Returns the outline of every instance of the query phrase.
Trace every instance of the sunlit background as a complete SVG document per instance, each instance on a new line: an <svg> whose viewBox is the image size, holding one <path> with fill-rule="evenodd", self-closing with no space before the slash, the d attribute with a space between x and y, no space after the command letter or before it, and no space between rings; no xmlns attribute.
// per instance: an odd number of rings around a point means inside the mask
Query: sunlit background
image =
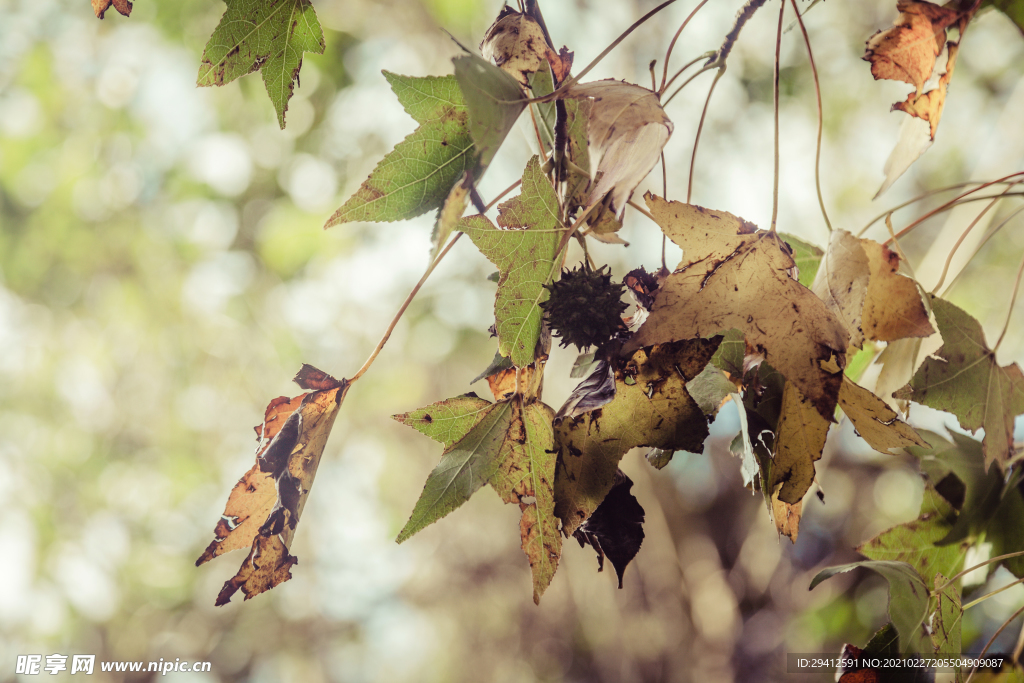
<svg viewBox="0 0 1024 683"><path fill-rule="evenodd" d="M474 45L501 8L497 0L314 0L328 44L324 56L308 55L282 132L258 74L214 90L194 87L202 49L226 6L217 0L137 1L130 19L111 11L99 22L85 0L0 0L0 680L13 680L17 654L96 654L98 660L199 660L212 662L211 674L170 674L163 680L341 682L782 681L786 652L837 652L844 640L862 644L885 622L885 583L866 572L841 575L809 593L807 586L818 568L858 558L852 548L888 526L917 517L923 485L912 458L874 454L844 425L835 428L817 472L827 505L809 497L797 545L778 539L761 500L742 487L738 461L727 448L738 426L733 407L725 408L702 455L679 454L664 471L654 471L635 450L622 463L646 512L646 542L617 591L613 571L598 574L594 553L568 540L558 573L538 608L532 602L529 566L519 547L518 512L485 488L461 509L399 547L394 542L441 448L388 417L465 391L492 357L493 267L464 239L424 286L371 371L349 393L326 450L292 550L299 559L291 581L252 600L214 608L217 591L244 558L238 552L195 569L234 482L253 464L254 426L270 398L300 393L289 381L304 361L342 378L356 371L427 264L432 215L401 223L320 227L392 146L415 128L380 74L382 69L415 76L449 73L457 48L440 29ZM872 80L862 56L864 39L896 18L895 1L821 2L806 15L826 103L822 185L834 225L856 231L880 212L928 189L972 179L989 179L1024 168L1024 37L1001 13L982 13L968 29L936 144L881 200L871 202L904 114L888 112L909 86ZM697 159L693 200L768 226L772 184L772 65L778 2L771 2L747 26L712 99ZM785 33L782 54L782 157L780 229L823 246L828 238L813 189L816 102L803 40L796 28ZM1024 239L1019 218L987 244L949 294L999 336ZM575 51L577 72L655 2L542 2L551 35ZM649 61L663 58L671 34L696 2L683 0L635 32L592 73L650 85ZM668 106L676 130L667 148L669 197L683 200L694 135L711 75L703 75ZM916 272L929 288L952 242L985 204L978 203L920 227L902 243ZM621 276L634 266L660 266L661 232L630 209L623 234L630 247L599 245L592 250ZM688 26L674 54L675 67L718 46L741 2L714 0ZM532 128L515 128L479 189L486 202L518 178L535 145ZM975 651L1024 600L1020 585L966 613L964 650ZM546 372L545 400L556 408L569 393L572 353L556 349ZM1024 311L1017 311L999 355L1003 364L1024 356ZM975 231L979 236L1021 204L1018 197L992 209ZM995 647L1011 650L1021 626L1014 625ZM896 214L897 230L922 211L912 206ZM641 188L662 191L657 170ZM945 418L914 409L929 425Z"/></svg>

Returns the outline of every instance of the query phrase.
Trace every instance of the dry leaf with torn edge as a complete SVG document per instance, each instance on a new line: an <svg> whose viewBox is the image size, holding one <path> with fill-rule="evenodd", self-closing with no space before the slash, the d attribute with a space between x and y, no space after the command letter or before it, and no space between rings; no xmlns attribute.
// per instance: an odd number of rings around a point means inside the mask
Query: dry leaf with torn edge
<svg viewBox="0 0 1024 683"><path fill-rule="evenodd" d="M251 545L251 551L236 575L225 583L216 600L218 606L226 604L237 590L241 589L247 600L290 579L290 569L298 560L288 552L322 454L348 386L345 380L337 380L312 366L304 365L294 380L308 392L292 398L280 397L271 401L266 411L264 422L255 428L259 442L256 463L233 488L220 521L215 528L215 538L196 562L198 566L222 554Z"/></svg>
<svg viewBox="0 0 1024 683"><path fill-rule="evenodd" d="M125 0L91 0L92 7L97 18L103 19L105 14L106 10L113 6L118 12L124 16L129 16L132 10L133 6L132 2Z"/></svg>
<svg viewBox="0 0 1024 683"><path fill-rule="evenodd" d="M838 398L849 335L841 321L813 293L790 276L795 264L790 249L778 234L757 230L756 226L733 215L679 202L668 202L649 193L645 198L654 218L666 235L683 249L683 260L659 287L649 318L624 348L625 352L656 343L715 335L724 330L735 329L744 334L746 345L794 383L827 421L831 421Z"/></svg>
<svg viewBox="0 0 1024 683"><path fill-rule="evenodd" d="M483 58L491 60L500 68L508 73L524 87L530 87L529 75L538 71L544 66L550 65L554 75L556 85L562 82L571 69L573 54L563 47L561 56L548 43L541 25L532 17L505 6L492 26L488 29L479 47Z"/></svg>
<svg viewBox="0 0 1024 683"><path fill-rule="evenodd" d="M892 28L878 32L869 39L863 59L871 63L871 72L875 79L886 79L907 82L916 88L905 101L894 104L893 108L903 111L920 121L905 120L901 127L899 142L885 164L886 178L875 198L885 192L933 142L945 102L948 86L954 71L960 40L978 5L970 0L940 6L924 0L897 0L897 10L901 13ZM936 62L944 48L948 51L944 73L936 74ZM946 30L955 25L959 31L959 41L946 43ZM934 87L926 87L934 81Z"/></svg>

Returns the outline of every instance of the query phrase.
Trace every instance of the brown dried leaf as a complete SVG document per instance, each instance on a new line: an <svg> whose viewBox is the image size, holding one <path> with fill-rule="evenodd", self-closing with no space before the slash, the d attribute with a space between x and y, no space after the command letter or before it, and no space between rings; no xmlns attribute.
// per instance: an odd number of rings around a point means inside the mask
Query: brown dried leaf
<svg viewBox="0 0 1024 683"><path fill-rule="evenodd" d="M797 540L800 520L802 516L802 500L793 505L782 502L778 497L778 492L772 498L772 516L776 526L778 533L787 537L795 544Z"/></svg>
<svg viewBox="0 0 1024 683"><path fill-rule="evenodd" d="M252 550L235 577L226 583L217 600L218 605L225 604L240 587L247 599L290 578L290 567L298 561L287 552L313 481L325 445L348 385L310 366L303 366L295 380L303 385L332 387L299 395L294 398L280 397L270 401L262 425L255 427L260 444L255 464L233 488L221 519L215 528L215 538L196 562L198 566L219 555L251 544Z"/></svg>
<svg viewBox="0 0 1024 683"><path fill-rule="evenodd" d="M124 16L129 16L134 5L128 0L90 0L95 13L96 17L102 20L107 9L113 5L116 10Z"/></svg>
<svg viewBox="0 0 1024 683"><path fill-rule="evenodd" d="M819 298L788 275L795 266L789 246L776 234L757 230L754 225L731 214L666 200L649 194L645 197L653 216L668 236L684 250L684 259L659 288L650 317L623 350L676 340L710 336L734 328L744 333L747 345L798 387L826 420L831 422L842 379L838 368L844 365L849 336L842 323Z"/></svg>
<svg viewBox="0 0 1024 683"><path fill-rule="evenodd" d="M900 257L885 246L871 240L858 238L843 230L835 230L811 288L825 303L827 308L843 321L850 334L850 345L860 348L865 339L876 341L892 341L908 337L926 337L934 333L919 289L914 280L899 273Z"/></svg>
<svg viewBox="0 0 1024 683"><path fill-rule="evenodd" d="M892 28L877 32L868 40L864 60L871 62L871 72L875 79L887 79L907 82L915 86L919 93L926 81L931 77L937 57L942 50L947 28L958 20L959 14L956 9L948 6L942 7L923 0L897 0L897 10L901 13Z"/></svg>
<svg viewBox="0 0 1024 683"><path fill-rule="evenodd" d="M595 180L586 203L587 208L594 207L611 193L611 209L620 220L626 204L635 189L659 160L661 152L671 135L673 127L654 92L640 86L611 79L572 86L565 97L590 102L587 138L589 147L590 177Z"/></svg>
<svg viewBox="0 0 1024 683"><path fill-rule="evenodd" d="M897 448L902 449L911 446L927 447L930 445L909 425L900 419L897 413L893 410L879 397L845 377L839 395L839 404L845 414L849 417L858 433L874 449L882 453L891 454L891 449Z"/></svg>
<svg viewBox="0 0 1024 683"><path fill-rule="evenodd" d="M548 63L551 67L557 84L564 80L572 64L573 54L563 47L561 54L555 52L553 48L548 44L542 27L535 19L505 6L492 26L488 29L479 47L484 59L490 59L499 67L511 75L524 87L529 87L529 74L535 73Z"/></svg>
<svg viewBox="0 0 1024 683"><path fill-rule="evenodd" d="M829 421L821 416L810 400L803 395L793 382L786 382L783 392L781 410L775 441L774 463L771 469L772 479L769 490L773 491L773 507L776 500L791 505L798 505L814 480L815 472L814 462L820 459L829 429ZM776 524L780 523L776 516Z"/></svg>

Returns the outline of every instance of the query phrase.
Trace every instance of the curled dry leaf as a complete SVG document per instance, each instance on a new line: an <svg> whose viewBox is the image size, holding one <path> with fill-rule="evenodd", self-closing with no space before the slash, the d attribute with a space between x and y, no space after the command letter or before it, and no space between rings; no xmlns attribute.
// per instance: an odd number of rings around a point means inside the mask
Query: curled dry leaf
<svg viewBox="0 0 1024 683"><path fill-rule="evenodd" d="M562 532L567 535L575 531L598 507L614 484L619 462L625 453L636 446L648 446L668 450L700 451L708 431L704 413L686 391L686 383L698 375L708 363L717 348L720 338L673 342L638 351L627 361L620 361L615 369L616 394L611 402L576 419L565 418L554 427L558 461L555 485L556 513L562 520Z"/></svg>
<svg viewBox="0 0 1024 683"><path fill-rule="evenodd" d="M550 65L557 84L562 82L571 68L574 55L564 47L559 55L548 43L541 25L532 17L505 6L492 26L488 29L479 47L484 59L489 59L513 77L524 87L529 87L529 75L538 71L545 65Z"/></svg>
<svg viewBox="0 0 1024 683"><path fill-rule="evenodd" d="M928 123L928 136L923 138L922 127L905 124L901 127L900 139L885 165L886 178L876 197L886 191L905 170L925 152L934 140L959 51L959 41L978 6L977 2L950 3L940 6L924 0L898 0L897 7L900 15L892 28L877 33L868 40L864 60L871 62L871 72L875 79L886 79L907 82L915 87L904 102L898 102L892 107ZM948 50L945 69L933 87L925 91L926 84L935 77L936 62L944 47ZM946 43L946 30L955 25L959 31L958 41Z"/></svg>
<svg viewBox="0 0 1024 683"><path fill-rule="evenodd" d="M795 544L797 540L800 520L802 516L802 500L794 504L783 503L778 497L778 493L772 496L772 517L779 534L790 538L791 542Z"/></svg>
<svg viewBox="0 0 1024 683"><path fill-rule="evenodd" d="M610 79L573 86L565 97L590 102L587 134L590 176L594 180L586 203L587 208L594 207L610 194L612 211L620 220L626 204L635 189L659 160L661 152L672 133L673 125L665 113L655 93L641 86Z"/></svg>
<svg viewBox="0 0 1024 683"><path fill-rule="evenodd" d="M623 587L622 579L626 567L638 553L645 535L643 529L645 511L630 491L633 483L626 474L619 469L616 473L615 483L605 498L594 512L573 534L582 547L589 543L597 553L598 563L598 572L602 571L605 557L612 563L617 575L619 590Z"/></svg>
<svg viewBox="0 0 1024 683"><path fill-rule="evenodd" d="M831 421L842 381L840 367L844 365L849 335L841 321L810 291L789 276L795 265L789 248L777 234L758 230L754 225L728 213L666 200L647 194L647 204L664 233L684 250L684 259L659 288L649 319L625 347L626 351L656 343L714 335L733 328L743 332L748 348L758 354L796 385L826 420Z"/></svg>
<svg viewBox="0 0 1024 683"><path fill-rule="evenodd" d="M91 0L94 11L97 18L103 19L105 13L112 5L118 12L124 16L129 16L132 10L133 6L132 2L125 0Z"/></svg>
<svg viewBox="0 0 1024 683"><path fill-rule="evenodd" d="M811 288L825 303L826 307L844 323L850 335L850 345L860 348L865 339L876 341L890 341L910 337L927 337L934 333L918 286L914 280L899 273L900 257L885 246L871 240L858 238L843 230L834 230L831 235L829 247L821 262Z"/></svg>
<svg viewBox="0 0 1024 683"><path fill-rule="evenodd" d="M845 414L849 417L858 433L871 447L880 452L888 454L892 453L892 449L902 449L912 446L927 447L928 443L907 423L899 419L899 415L879 397L845 377L839 395L839 404Z"/></svg>
<svg viewBox="0 0 1024 683"><path fill-rule="evenodd" d="M290 567L298 561L288 552L297 523L309 493L323 450L348 386L344 380L337 380L311 366L304 365L294 380L311 391L293 398L279 397L269 403L263 423L255 428L259 442L256 463L233 488L220 521L215 528L215 538L196 562L198 566L224 553L251 545L251 551L236 575L225 584L217 599L216 605L225 605L239 588L248 599L291 578Z"/></svg>
<svg viewBox="0 0 1024 683"><path fill-rule="evenodd" d="M598 360L595 365L593 371L575 388L566 401L556 414L556 419L565 417L574 418L608 404L615 398L615 376L614 371L610 363L604 360Z"/></svg>

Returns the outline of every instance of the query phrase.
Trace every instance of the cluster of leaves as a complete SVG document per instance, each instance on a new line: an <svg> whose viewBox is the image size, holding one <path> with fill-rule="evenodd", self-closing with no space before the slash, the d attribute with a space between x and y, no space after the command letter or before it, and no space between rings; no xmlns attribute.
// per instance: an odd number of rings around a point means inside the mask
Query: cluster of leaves
<svg viewBox="0 0 1024 683"><path fill-rule="evenodd" d="M960 580L967 549L986 541L999 556L1024 551L1024 492L1013 436L1014 418L1024 412L1024 375L1017 364L999 366L978 322L901 271L900 252L837 228L824 250L718 210L646 195L647 215L684 253L673 270L633 271L618 285L586 253L586 239L623 243L616 235L635 189L653 168L673 130L658 91L615 80L580 83L572 76L573 52L555 49L536 2L527 2L523 12L504 7L479 49L454 59L454 75L422 78L383 74L418 127L379 163L357 192L330 217L326 227L353 221L395 221L437 211L432 254L439 261L452 233L465 234L498 269L494 331L498 344L495 362L485 371L493 401L468 392L394 417L444 446L441 456L397 541L402 541L455 510L486 484L521 510L520 539L532 571L535 602L551 582L569 534L611 560L619 577L640 548L644 513L618 463L632 448L647 447L650 465L662 469L677 451L699 451L720 408L731 401L742 426L733 444L746 485L761 492L778 532L797 542L803 502L832 425L844 414L867 444L883 453L910 453L918 459L926 484L920 518L888 530L857 548L868 560L822 571L812 585L856 567L870 567L889 580L891 621L867 647L868 652L960 651ZM295 560L288 550L330 429L350 384L306 365L294 379L307 393L272 400L259 427L256 462L233 489L213 541L196 563L248 546L251 553L217 598L223 605L240 587L247 599L288 579ZM916 89L894 107L928 124L928 142L934 139L963 34L982 4L994 4L1023 26L1019 2L898 0L896 25L870 38L865 57L875 78L903 80ZM282 126L304 52L324 50L323 36L309 0L226 0L228 8L204 52L199 85L220 85L260 69ZM495 226L475 189L509 131L528 107L543 149L524 168L518 195L500 204ZM552 332L583 350L573 374L584 379L558 412L543 402L543 378ZM984 430L984 441L916 431L897 412L911 401L952 413L966 431ZM858 385L849 360L883 345L878 394ZM900 143L888 165L885 189L926 149ZM572 238L583 246L585 262L559 283ZM746 18L763 3L752 2L709 65L720 66ZM923 339L939 335L942 343L933 357L918 359ZM1024 578L1024 558L1011 556L998 563ZM98 16L110 5L127 15L132 4L92 0ZM636 306L631 316L620 318L624 288ZM935 72L942 51L947 54L944 72ZM462 217L470 203L479 213Z"/></svg>

